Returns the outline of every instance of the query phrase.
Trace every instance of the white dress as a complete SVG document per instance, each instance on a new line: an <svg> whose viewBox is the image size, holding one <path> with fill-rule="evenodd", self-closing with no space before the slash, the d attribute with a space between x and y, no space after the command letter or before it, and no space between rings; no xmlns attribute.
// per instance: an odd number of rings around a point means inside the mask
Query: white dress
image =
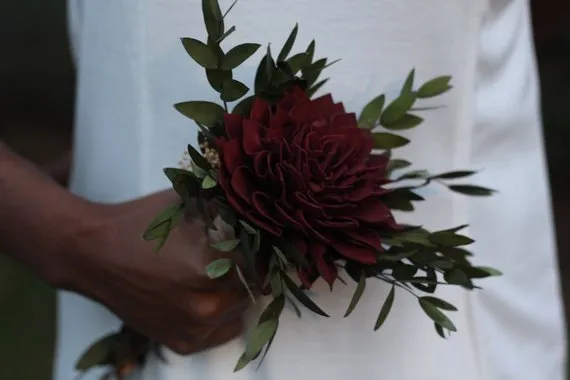
<svg viewBox="0 0 570 380"><path fill-rule="evenodd" d="M482 169L475 182L500 190L494 198L476 199L452 195L438 187L428 190L430 198L412 215L397 215L404 220L438 228L470 223L470 235L477 241L473 248L480 263L502 269L504 277L481 281L484 291L445 290L441 295L461 309L453 315L459 331L448 340L440 339L414 299L406 293L397 293L393 312L381 330L373 334L374 321L388 290L382 283L369 287L355 313L348 319L341 318L354 289L338 286L332 296L324 284L317 284L318 301L333 317L325 320L305 312L301 321L290 311L284 314L280 331L263 366L256 373L254 365L236 374L231 371L243 347L240 339L210 351L183 358L167 351L167 364L153 357L136 380L288 380L292 379L475 380L562 380L564 371L565 335L540 121L536 72L527 1L519 0L241 0L229 16L238 29L227 43L256 42L281 46L295 22L301 24L297 50L303 51L312 37L317 39L317 55L343 59L326 73L333 78L322 91L330 91L349 108L358 112L367 100L380 93L396 91L410 69L416 67L418 81L445 74L453 75L454 90L434 103L447 106L426 114L427 123L407 133L413 142L398 154L436 172L460 168ZM73 191L94 201L119 202L168 187L161 168L176 165L187 142L195 142L196 130L193 123L176 112L171 104L191 99L216 99L201 70L186 54L179 41L180 36L205 37L199 0L70 0L70 33L78 70L78 84ZM55 380L72 380L74 359L95 339L117 328L121 322L103 307L79 296L62 292L59 299L59 338L55 371ZM252 79L257 58L240 70L239 78L246 83ZM86 379L96 379L100 372L94 371ZM232 2L225 0L220 2L224 9Z"/></svg>

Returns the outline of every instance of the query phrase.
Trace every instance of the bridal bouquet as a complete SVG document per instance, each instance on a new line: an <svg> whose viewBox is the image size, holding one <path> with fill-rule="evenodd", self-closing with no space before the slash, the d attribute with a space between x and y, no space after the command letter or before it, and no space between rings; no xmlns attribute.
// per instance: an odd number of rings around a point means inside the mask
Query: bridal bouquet
<svg viewBox="0 0 570 380"><path fill-rule="evenodd" d="M413 212L415 202L424 200L416 189L432 184L446 186L450 191L475 196L492 195L492 190L468 184L454 184L449 182L472 175L472 170L432 174L425 170L403 171L412 164L401 158L393 158L393 151L410 141L394 132L418 127L424 120L415 113L427 109L415 107L418 101L438 96L451 89L451 78L443 75L416 86L413 69L409 74L398 96L389 102L384 94L372 99L358 115L346 109L329 94L314 97L328 79L319 80L322 71L332 64L327 58L315 59L315 41L302 52L290 56L298 30L296 26L275 58L269 46L257 69L252 89L234 77L234 71L260 48L259 44L245 43L224 51L221 46L236 28L225 28L225 19L216 0L202 0L207 41L183 37L182 43L190 57L205 70L207 80L220 99L218 103L196 100L176 104L175 108L197 124L199 147L188 146L186 163L181 167L164 169L180 199L151 222L143 237L148 240L156 240L160 249L190 204L198 208L210 229L225 228L231 230L230 239L213 242L213 248L226 253L226 257L212 262L203 270L212 280L236 271L248 290L253 278L257 288L272 299L248 335L245 350L235 366L239 370L266 353L278 331L280 315L289 302L301 317L301 306L324 317L329 315L305 292L318 280L325 280L333 292L345 273L357 285L352 300L347 300L346 318L355 309L369 281L384 281L391 289L379 311L374 330L382 327L394 302L397 287L417 298L419 306L433 322L436 332L443 337L457 329L444 312L457 310L452 304L433 296L439 285L456 285L468 290L476 288L472 280L501 274L494 269L474 266L469 261L470 252L463 248L474 241L459 232L466 226L431 232L419 226L401 225L394 217L393 210ZM153 344L125 328L121 333L104 339L89 349L78 363L80 370L101 364L112 364L119 369L131 368L142 355L111 360L102 342L113 342L115 352L119 336L124 344L149 348Z"/></svg>

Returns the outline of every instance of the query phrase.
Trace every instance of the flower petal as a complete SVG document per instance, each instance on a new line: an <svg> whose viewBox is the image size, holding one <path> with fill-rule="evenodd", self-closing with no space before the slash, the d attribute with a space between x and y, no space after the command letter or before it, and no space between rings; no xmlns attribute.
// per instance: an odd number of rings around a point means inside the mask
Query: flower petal
<svg viewBox="0 0 570 380"><path fill-rule="evenodd" d="M227 135L229 139L241 138L242 134L242 123L243 119L240 115L234 114L224 114L224 124L225 130Z"/></svg>
<svg viewBox="0 0 570 380"><path fill-rule="evenodd" d="M250 115L250 119L254 120L264 125L268 125L268 123L270 116L270 105L264 100L262 98L256 97L252 105Z"/></svg>
<svg viewBox="0 0 570 380"><path fill-rule="evenodd" d="M246 154L253 155L259 152L263 149L261 138L261 131L262 127L258 122L251 120L244 120L242 129L243 133L242 142L243 148Z"/></svg>

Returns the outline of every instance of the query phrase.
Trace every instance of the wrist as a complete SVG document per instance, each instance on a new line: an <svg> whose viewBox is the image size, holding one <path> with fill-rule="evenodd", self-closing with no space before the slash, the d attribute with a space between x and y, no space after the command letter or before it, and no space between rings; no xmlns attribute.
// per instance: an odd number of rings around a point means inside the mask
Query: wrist
<svg viewBox="0 0 570 380"><path fill-rule="evenodd" d="M53 286L66 287L73 272L69 259L70 252L65 246L89 223L88 210L92 207L90 203L73 195L40 172L37 167L16 154L0 141L0 210L0 250L32 270L41 278Z"/></svg>
<svg viewBox="0 0 570 380"><path fill-rule="evenodd" d="M82 294L86 293L86 281L88 281L88 275L93 264L97 259L100 244L98 243L106 233L106 229L103 215L103 211L106 206L93 203L78 199L79 202L73 206L74 213L80 217L72 221L66 229L62 232L61 237L58 243L55 247L54 257L59 265L53 269L49 282L54 286L58 288L77 292Z"/></svg>

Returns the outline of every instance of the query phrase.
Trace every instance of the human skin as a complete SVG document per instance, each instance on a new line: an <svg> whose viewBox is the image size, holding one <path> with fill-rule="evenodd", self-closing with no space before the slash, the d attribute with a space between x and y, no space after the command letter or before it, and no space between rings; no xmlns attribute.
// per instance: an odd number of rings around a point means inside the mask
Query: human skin
<svg viewBox="0 0 570 380"><path fill-rule="evenodd" d="M232 276L219 280L211 280L204 275L205 265L222 254L210 248L204 224L190 213L173 232L159 254L154 253L154 245L141 239L148 221L177 198L173 191L163 191L124 203L111 205L91 202L74 195L58 183L65 183L69 167L64 161L42 170L13 152L0 141L0 250L26 266L52 286L76 292L99 302L111 310L132 328L181 354L189 354L227 342L242 332L244 315L250 301L239 280ZM55 180L45 173L57 173Z"/></svg>

